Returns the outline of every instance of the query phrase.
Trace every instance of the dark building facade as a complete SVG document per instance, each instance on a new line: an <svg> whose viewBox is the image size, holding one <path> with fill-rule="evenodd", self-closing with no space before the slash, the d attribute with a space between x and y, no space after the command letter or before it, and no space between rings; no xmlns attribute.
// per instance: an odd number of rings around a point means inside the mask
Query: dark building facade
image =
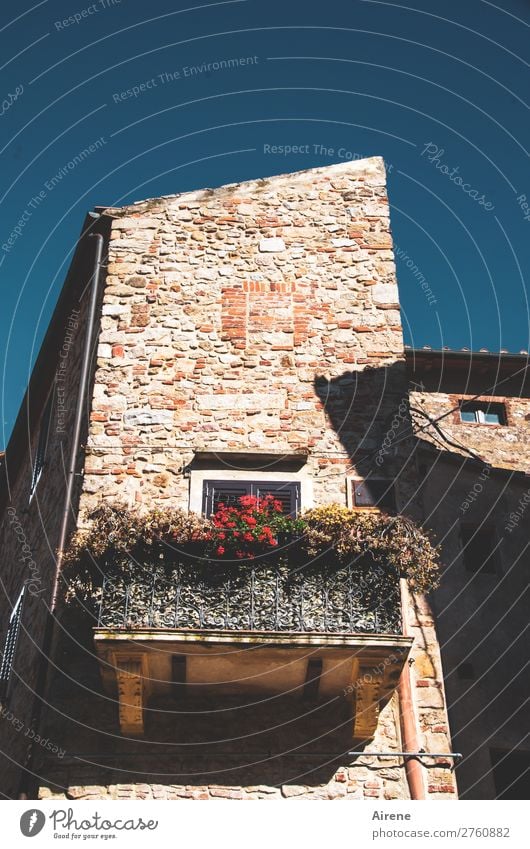
<svg viewBox="0 0 530 849"><path fill-rule="evenodd" d="M441 584L432 597L444 666L445 680L454 745L466 755L458 769L461 798L528 798L530 751L528 743L528 722L524 719L530 693L526 666L529 658L528 607L530 592L529 540L530 520L530 391L527 354L427 350L407 351L412 418L417 439L424 522L434 529L442 545L444 568Z"/></svg>

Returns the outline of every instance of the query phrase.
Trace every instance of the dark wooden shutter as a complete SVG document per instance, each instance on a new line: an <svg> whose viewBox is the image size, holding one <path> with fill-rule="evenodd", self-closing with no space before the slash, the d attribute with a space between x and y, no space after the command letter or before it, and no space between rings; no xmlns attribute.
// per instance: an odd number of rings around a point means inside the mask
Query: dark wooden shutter
<svg viewBox="0 0 530 849"><path fill-rule="evenodd" d="M10 618L4 643L2 659L0 665L0 699L4 700L6 698L12 670L20 628L25 590L25 586L21 592L13 609Z"/></svg>
<svg viewBox="0 0 530 849"><path fill-rule="evenodd" d="M253 485L255 491L253 492L260 500L269 494L282 503L282 514L295 517L300 510L300 484L291 482L261 482Z"/></svg>
<svg viewBox="0 0 530 849"><path fill-rule="evenodd" d="M211 480L204 482L203 497L203 514L208 517L215 513L221 503L230 506L239 506L239 497L246 495L253 495L260 499L270 494L282 503L282 512L286 515L296 516L300 510L300 484L292 482L282 482L222 481Z"/></svg>
<svg viewBox="0 0 530 849"><path fill-rule="evenodd" d="M205 481L203 495L203 509L204 515L208 517L217 511L218 507L222 503L228 506L239 506L239 499L240 497L251 493L251 483L244 481Z"/></svg>
<svg viewBox="0 0 530 849"><path fill-rule="evenodd" d="M393 484L389 479L374 479L368 478L362 481L353 481L353 498L355 506L360 507L375 507L390 512L395 512L395 496Z"/></svg>

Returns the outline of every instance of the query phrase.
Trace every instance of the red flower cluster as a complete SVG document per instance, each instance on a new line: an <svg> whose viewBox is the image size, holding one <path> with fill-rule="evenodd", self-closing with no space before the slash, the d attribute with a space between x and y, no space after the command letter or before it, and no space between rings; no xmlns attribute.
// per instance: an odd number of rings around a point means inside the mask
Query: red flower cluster
<svg viewBox="0 0 530 849"><path fill-rule="evenodd" d="M283 507L281 502L270 494L260 499L254 496L246 495L238 498L239 506L229 506L221 502L212 518L214 546L215 554L220 557L228 554L240 559L252 559L256 554L278 545L277 535L280 531L285 530L290 521L288 517L283 516Z"/></svg>

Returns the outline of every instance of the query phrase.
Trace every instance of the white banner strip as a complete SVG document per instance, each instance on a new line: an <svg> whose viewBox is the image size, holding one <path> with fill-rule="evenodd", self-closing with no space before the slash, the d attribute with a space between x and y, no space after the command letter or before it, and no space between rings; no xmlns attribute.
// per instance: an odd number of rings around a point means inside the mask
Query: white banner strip
<svg viewBox="0 0 530 849"><path fill-rule="evenodd" d="M5 802L2 811L2 845L6 847L56 847L64 843L108 845L133 849L137 847L163 849L184 846L238 849L282 848L289 844L306 849L336 847L419 847L495 847L499 849L528 849L530 841L527 825L523 828L524 801L462 802L442 801L374 803L366 801L331 806L321 801L248 801L240 805L235 801L210 801L206 806L192 801L50 801L38 802Z"/></svg>

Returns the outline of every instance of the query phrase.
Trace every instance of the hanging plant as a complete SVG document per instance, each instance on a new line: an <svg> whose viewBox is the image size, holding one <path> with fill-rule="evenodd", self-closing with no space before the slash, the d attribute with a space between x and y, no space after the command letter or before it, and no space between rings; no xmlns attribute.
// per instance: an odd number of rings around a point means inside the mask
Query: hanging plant
<svg viewBox="0 0 530 849"><path fill-rule="evenodd" d="M358 557L364 563L371 562L407 578L413 591L423 593L438 585L439 553L426 532L408 518L376 512L365 513L334 504L315 508L296 519L282 513L282 504L271 496L258 500L251 496L242 496L237 506L220 504L211 519L169 508L157 508L141 514L123 507L100 507L89 516L87 525L75 533L63 559L65 577L73 594L78 588L90 593L101 584L103 574L130 572L135 569L170 568L179 563L197 564L198 559L204 568L222 563L229 567L231 561L238 560L243 568L244 562L264 555L277 557L286 562L296 561L297 569L322 558L320 568L331 568L332 562L347 563ZM285 539L292 540L288 546L281 545Z"/></svg>
<svg viewBox="0 0 530 849"><path fill-rule="evenodd" d="M391 515L380 512L365 512L352 510L336 503L312 509L303 515L307 530L301 544L309 557L320 557L326 552L333 552L342 562L366 554L380 564L392 569L401 576L407 578L413 591L421 593L427 592L438 585L440 565L439 550L431 541L427 532L407 517Z"/></svg>

